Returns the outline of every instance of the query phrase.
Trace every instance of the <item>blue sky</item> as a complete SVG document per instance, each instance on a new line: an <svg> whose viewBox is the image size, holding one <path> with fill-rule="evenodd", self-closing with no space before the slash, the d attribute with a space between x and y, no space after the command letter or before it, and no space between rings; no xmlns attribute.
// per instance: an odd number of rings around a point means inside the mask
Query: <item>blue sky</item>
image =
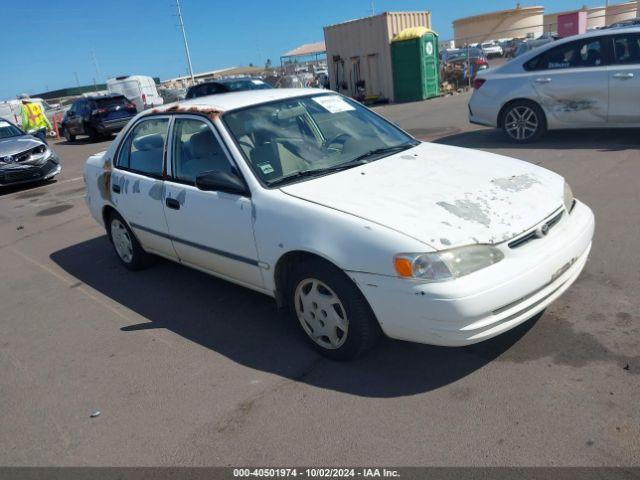
<svg viewBox="0 0 640 480"><path fill-rule="evenodd" d="M3 38L5 43L0 74L0 99L12 98L22 92L33 93L76 85L76 74L81 85L123 74L146 74L164 79L186 74L187 69L173 0L31 0L27 1L3 0ZM278 63L280 54L301 44L323 40L323 26L368 15L371 11L371 0L181 0L195 72L249 64L263 65L267 58ZM434 27L443 40L452 36L452 21L456 18L515 6L516 0L457 0L453 1L397 0L374 0L376 12L389 11L430 10ZM523 0L522 6L543 5L550 12L603 4L605 0L551 0L531 1ZM93 50L101 73L99 79L92 58Z"/></svg>

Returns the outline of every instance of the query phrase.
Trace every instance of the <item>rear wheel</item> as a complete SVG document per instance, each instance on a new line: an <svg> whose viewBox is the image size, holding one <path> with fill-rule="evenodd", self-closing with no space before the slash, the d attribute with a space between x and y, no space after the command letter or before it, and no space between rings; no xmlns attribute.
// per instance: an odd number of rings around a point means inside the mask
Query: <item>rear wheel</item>
<svg viewBox="0 0 640 480"><path fill-rule="evenodd" d="M148 266L151 260L151 256L145 252L122 217L118 213L114 212L109 217L108 232L115 251L122 264L127 268L131 270L139 270Z"/></svg>
<svg viewBox="0 0 640 480"><path fill-rule="evenodd" d="M68 128L69 127L64 127L62 132L64 137L67 141L67 142L71 142L75 141L75 135L71 134L71 133Z"/></svg>
<svg viewBox="0 0 640 480"><path fill-rule="evenodd" d="M546 119L543 111L537 104L527 101L516 101L507 107L503 114L502 123L502 127L505 134L510 140L519 143L528 143L538 140L546 130Z"/></svg>
<svg viewBox="0 0 640 480"><path fill-rule="evenodd" d="M374 345L380 336L380 327L366 299L347 275L336 267L322 260L310 259L295 267L290 279L289 297L291 310L312 346L323 355L336 360L350 360L359 357Z"/></svg>

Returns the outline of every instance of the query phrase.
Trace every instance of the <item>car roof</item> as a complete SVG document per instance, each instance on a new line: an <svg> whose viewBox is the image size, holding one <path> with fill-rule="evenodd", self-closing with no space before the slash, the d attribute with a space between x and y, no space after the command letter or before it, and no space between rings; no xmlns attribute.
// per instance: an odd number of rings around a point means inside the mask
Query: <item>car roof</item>
<svg viewBox="0 0 640 480"><path fill-rule="evenodd" d="M198 108L217 110L223 112L237 109L268 102L311 95L336 94L336 92L314 88L284 88L282 89L273 89L251 90L223 93L209 96L205 96L187 100L176 102L145 111L149 113L156 113L170 111L175 111L183 108L188 109L193 107Z"/></svg>

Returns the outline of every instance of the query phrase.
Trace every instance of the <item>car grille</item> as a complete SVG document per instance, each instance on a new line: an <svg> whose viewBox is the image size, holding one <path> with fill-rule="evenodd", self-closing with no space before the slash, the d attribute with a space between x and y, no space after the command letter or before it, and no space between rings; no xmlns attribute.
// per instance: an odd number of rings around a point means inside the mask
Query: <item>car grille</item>
<svg viewBox="0 0 640 480"><path fill-rule="evenodd" d="M515 249L524 245L531 241L542 238L555 226L559 223L565 211L561 211L549 220L544 222L533 230L518 238L508 243L509 248ZM539 231L544 226L546 226L546 231L543 236L540 236Z"/></svg>
<svg viewBox="0 0 640 480"><path fill-rule="evenodd" d="M40 179L54 170L57 164L50 160L40 167L23 168L17 169L5 170L4 172L0 172L0 183L6 183L17 182Z"/></svg>
<svg viewBox="0 0 640 480"><path fill-rule="evenodd" d="M20 163L29 160L32 154L39 154L43 153L47 149L43 144L38 146L34 147L19 153L13 155L2 157L1 160L5 163Z"/></svg>

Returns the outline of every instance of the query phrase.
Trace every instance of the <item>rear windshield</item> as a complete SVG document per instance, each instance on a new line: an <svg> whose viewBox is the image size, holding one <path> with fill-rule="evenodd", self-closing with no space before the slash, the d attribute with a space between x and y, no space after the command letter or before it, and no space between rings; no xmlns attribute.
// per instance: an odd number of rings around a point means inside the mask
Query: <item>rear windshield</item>
<svg viewBox="0 0 640 480"><path fill-rule="evenodd" d="M6 121L0 119L0 139L3 139L23 135L22 131L13 125Z"/></svg>
<svg viewBox="0 0 640 480"><path fill-rule="evenodd" d="M106 108L114 106L123 105L129 102L123 95L118 97L110 97L98 99L94 100L98 108Z"/></svg>

